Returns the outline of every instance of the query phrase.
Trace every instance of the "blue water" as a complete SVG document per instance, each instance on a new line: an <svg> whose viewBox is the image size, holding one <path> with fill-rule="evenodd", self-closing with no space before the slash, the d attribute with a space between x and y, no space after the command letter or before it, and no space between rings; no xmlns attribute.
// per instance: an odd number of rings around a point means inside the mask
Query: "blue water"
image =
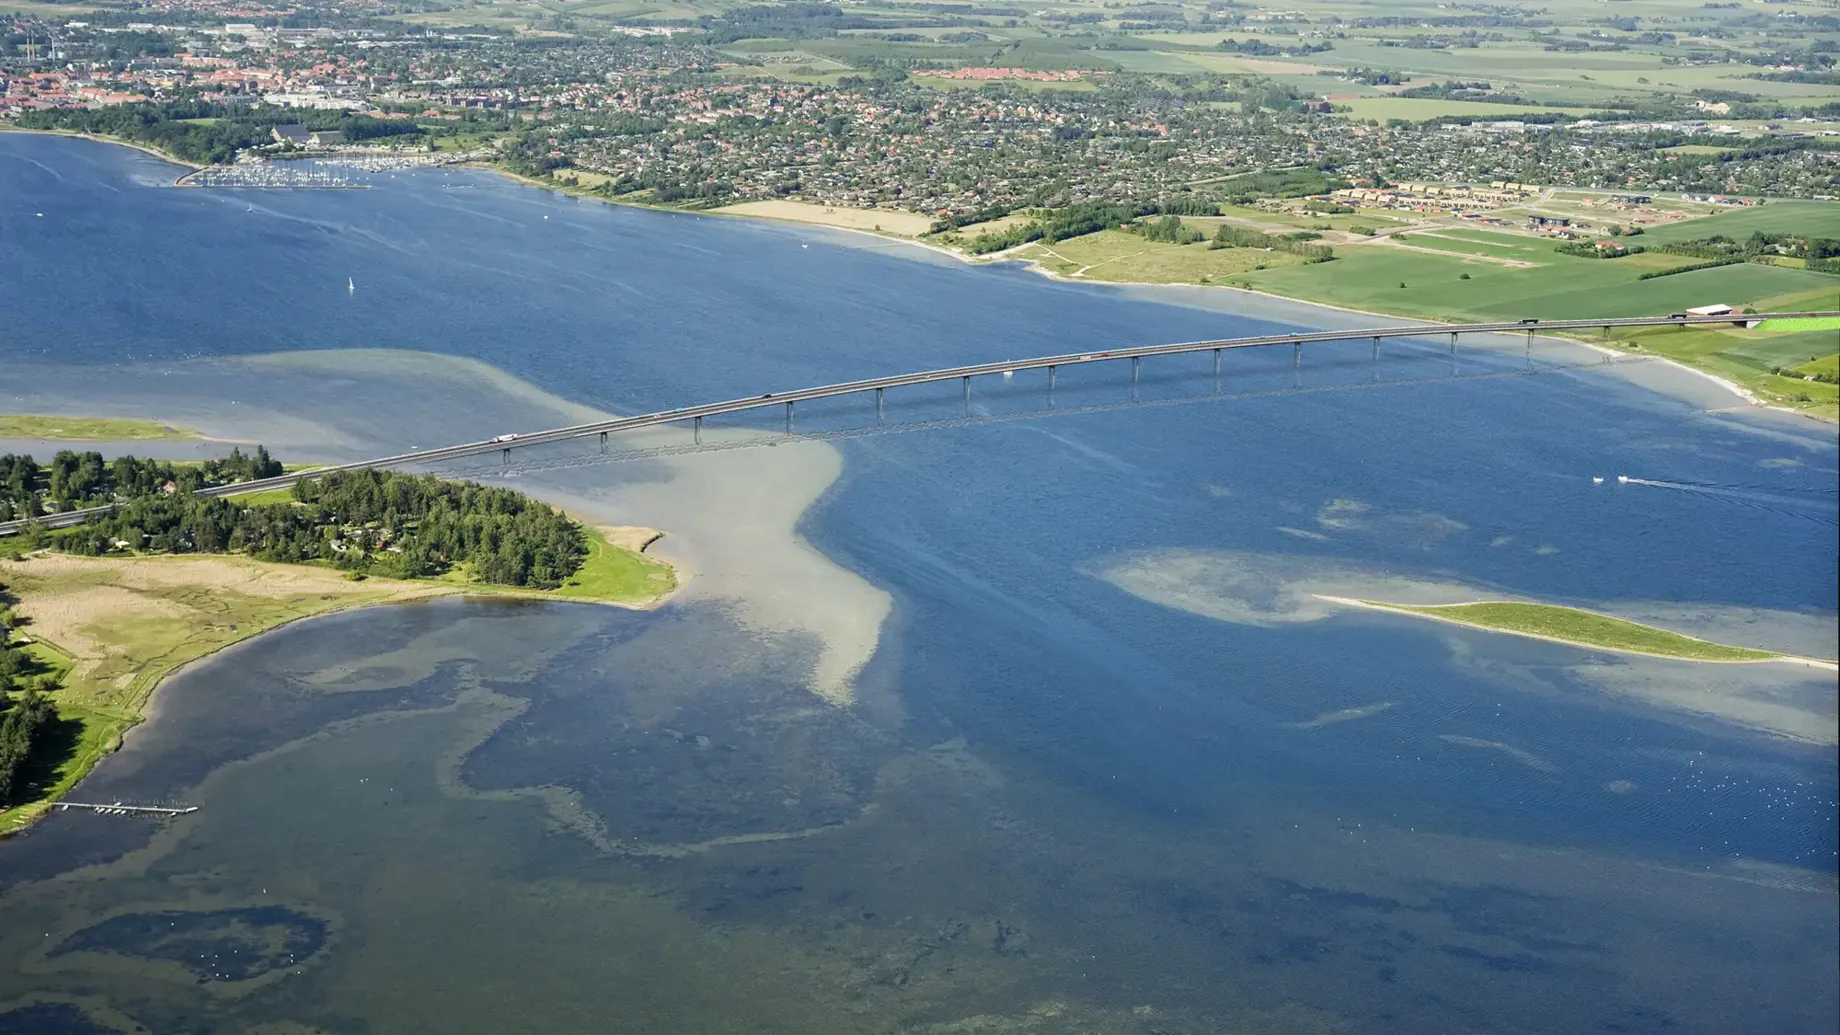
<svg viewBox="0 0 1840 1035"><path fill-rule="evenodd" d="M960 739L1046 803L1037 822L1076 843L1178 844L1241 837L1252 869L1287 882L1275 833L1290 828L1408 831L1683 871L1722 871L1735 861L1813 871L1817 891L1781 891L1754 915L1774 918L1721 973L1731 988L1764 978L1806 991L1797 1007L1694 1004L1700 1018L1767 1016L1774 1030L1832 1030L1833 976L1796 968L1831 953L1836 830L1834 753L1610 694L1577 667L1585 652L1364 616L1268 625L1233 624L1142 600L1097 576L1113 564L1170 551L1223 552L1339 564L1585 607L1621 602L1834 616L1836 450L1829 427L1706 412L1599 371L1512 376L1522 357L1464 352L1460 370L1504 376L1443 381L1445 354L1428 344L1396 346L1383 376L1420 382L1292 393L1289 354L1232 358L1227 399L1131 407L1122 369L1064 374L1053 405L1103 410L839 440L845 473L800 526L818 550L894 596L895 613L862 682L899 701L901 728L863 755ZM460 171L401 174L360 193L166 190L167 168L134 152L60 139L0 136L0 360L115 370L207 357L355 346L422 350L482 360L567 399L628 413L911 369L1138 343L1271 333L1286 325L1099 288L1055 284L1016 268L968 268L790 227L611 208ZM1360 989L1373 1012L1333 1005L1361 1030L1440 1030L1463 1021L1496 1030L1584 1030L1575 1014L1539 1010L1599 987L1534 957L1564 939L1525 937L1516 955L1447 947L1441 997ZM1038 378L978 384L967 412L953 386L891 400L900 419L985 418L1049 405ZM1336 936L1284 915L1296 889L1254 907L1254 962L1327 956ZM1486 908L1491 930L1559 928L1596 945L1581 908L1522 890ZM470 780L591 785L571 763L520 756L506 739L482 749ZM1147 363L1140 402L1210 394L1204 359ZM1372 375L1360 345L1355 353L1309 352L1305 387L1355 386ZM1329 927L1355 942L1376 902L1354 868L1320 900L1347 907ZM590 730L610 718L574 697L536 698L530 730ZM1490 1009L1445 1010L1518 968L1544 975ZM845 428L861 422L860 399L801 411L801 429ZM1352 980L1324 963L1317 979L1278 984L1277 1001L1330 1008L1296 989ZM1301 729L1313 716L1382 702L1392 707L1354 721ZM1625 474L1696 488L1607 489L1589 476ZM1805 673L1785 673L1785 700L1833 693ZM1089 980L1125 999L1144 980L1123 969ZM1175 883L1186 868L1147 849L1142 873ZM1649 1030L1654 1018L1605 1010L1603 1030ZM1338 499L1366 506L1356 528L1323 520ZM1508 896L1517 879L1482 866L1471 878ZM1710 903L1768 893L1707 882ZM1192 912L1193 889L1156 913L1171 923ZM1673 994L1631 978L1630 997L1655 1004ZM606 816L619 791L582 792ZM1214 972L1221 988L1238 987L1240 962ZM556 656L551 675L592 667ZM1641 879L1604 877L1640 898ZM1231 995L1259 999L1256 974ZM868 794L864 775L833 794Z"/></svg>

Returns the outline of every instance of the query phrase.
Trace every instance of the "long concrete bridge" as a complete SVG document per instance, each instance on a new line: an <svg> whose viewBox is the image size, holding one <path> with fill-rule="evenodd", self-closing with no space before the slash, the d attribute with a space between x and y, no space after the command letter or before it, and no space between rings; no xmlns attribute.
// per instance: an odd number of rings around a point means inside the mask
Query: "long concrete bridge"
<svg viewBox="0 0 1840 1035"><path fill-rule="evenodd" d="M969 401L972 378L1045 369L1050 392L1059 367L1129 360L1134 384L1144 358L1212 352L1214 376L1219 377L1222 353L1233 350L1292 346L1294 369L1300 368L1304 344L1370 341L1376 364L1385 338L1447 338L1454 358L1460 334L1525 333L1529 360L1535 333L1594 331L1661 326L1732 326L1778 319L1840 318L1840 312L1703 315L1673 314L1667 316L1549 321L1531 319L1508 323L1460 324L1431 323L1366 329L1295 333L1145 346L1135 346L947 368L798 389L528 433L506 434L485 440L303 470L269 478L204 489L198 495L229 496L288 487L299 481L338 472L422 465L499 452L508 459L511 449L598 436L603 446L611 434L688 422L699 442L705 418L783 407L790 428L796 403L873 392L877 416L882 413L884 392L891 389L959 380ZM112 505L43 516L37 520L46 528L71 527L112 511ZM0 536L18 534L28 522L19 520L0 523Z"/></svg>

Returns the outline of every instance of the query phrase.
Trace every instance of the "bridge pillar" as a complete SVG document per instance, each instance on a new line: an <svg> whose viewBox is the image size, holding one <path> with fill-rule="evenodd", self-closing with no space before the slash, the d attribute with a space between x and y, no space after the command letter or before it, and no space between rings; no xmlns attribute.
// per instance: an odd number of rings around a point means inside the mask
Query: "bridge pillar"
<svg viewBox="0 0 1840 1035"><path fill-rule="evenodd" d="M1531 328L1527 331L1525 348L1526 356L1526 365L1529 372L1533 371L1533 365L1531 361L1531 348L1533 337L1533 332Z"/></svg>
<svg viewBox="0 0 1840 1035"><path fill-rule="evenodd" d="M507 447L501 450L501 467L508 467L511 453L511 449Z"/></svg>
<svg viewBox="0 0 1840 1035"><path fill-rule="evenodd" d="M1051 365L1047 368L1048 380L1047 384L1049 393L1051 396L1055 388L1056 374L1056 366Z"/></svg>
<svg viewBox="0 0 1840 1035"><path fill-rule="evenodd" d="M608 437L608 432L601 432L599 435L599 451L603 454L607 453Z"/></svg>
<svg viewBox="0 0 1840 1035"><path fill-rule="evenodd" d="M1138 402L1138 389L1141 357L1133 357L1131 359L1131 402Z"/></svg>
<svg viewBox="0 0 1840 1035"><path fill-rule="evenodd" d="M963 391L961 407L964 414L968 415L971 383L971 377L967 375L961 378Z"/></svg>
<svg viewBox="0 0 1840 1035"><path fill-rule="evenodd" d="M876 411L878 424L882 424L884 417L884 399L883 395L884 389L877 387L874 392Z"/></svg>
<svg viewBox="0 0 1840 1035"><path fill-rule="evenodd" d="M1220 382L1221 360L1222 350L1217 348L1212 351L1212 362L1213 390L1214 394L1218 394L1220 389Z"/></svg>
<svg viewBox="0 0 1840 1035"><path fill-rule="evenodd" d="M1301 384L1301 342L1293 342L1293 388L1300 388Z"/></svg>
<svg viewBox="0 0 1840 1035"><path fill-rule="evenodd" d="M693 444L701 445L701 432L703 420L702 416L696 416L693 421ZM605 437L603 433L603 442Z"/></svg>
<svg viewBox="0 0 1840 1035"><path fill-rule="evenodd" d="M1457 359L1456 355L1458 339L1458 332L1452 332L1450 336L1450 346L1451 376L1456 376L1457 372Z"/></svg>
<svg viewBox="0 0 1840 1035"><path fill-rule="evenodd" d="M790 435L793 429L794 409L794 404L791 400L786 403L785 428L786 434Z"/></svg>
<svg viewBox="0 0 1840 1035"><path fill-rule="evenodd" d="M1380 357L1381 337L1377 335L1373 337L1372 348L1372 354L1373 364L1371 381L1378 382L1378 362Z"/></svg>

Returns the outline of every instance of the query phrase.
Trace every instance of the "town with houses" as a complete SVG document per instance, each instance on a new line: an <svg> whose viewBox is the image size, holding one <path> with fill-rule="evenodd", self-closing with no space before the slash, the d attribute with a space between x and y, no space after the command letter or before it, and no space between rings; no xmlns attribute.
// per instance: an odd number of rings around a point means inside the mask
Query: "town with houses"
<svg viewBox="0 0 1840 1035"><path fill-rule="evenodd" d="M1169 77L1119 71L986 66L890 68L869 63L866 73L805 82L769 75L713 41L709 26L619 25L591 34L443 31L366 16L346 25L297 26L296 9L207 0L136 7L134 19L14 17L0 68L0 125L75 126L76 113L140 107L144 124L184 104L192 122L255 120L257 133L216 146L208 163L285 153L455 151L518 172L617 197L691 207L760 199L900 210L946 218L1085 203L1137 204L1190 195L1217 201L1258 201L1269 170L1314 170L1320 177L1279 177L1292 194L1411 211L1438 210L1478 218L1545 188L1822 198L1840 195L1840 111L1800 111L1743 127L1707 119L1702 99L1659 118L1515 118L1358 119L1337 111L1337 77L1316 93L1247 76ZM364 131L328 118L398 123L404 132ZM1748 142L1732 151L1699 144L1742 134Z"/></svg>

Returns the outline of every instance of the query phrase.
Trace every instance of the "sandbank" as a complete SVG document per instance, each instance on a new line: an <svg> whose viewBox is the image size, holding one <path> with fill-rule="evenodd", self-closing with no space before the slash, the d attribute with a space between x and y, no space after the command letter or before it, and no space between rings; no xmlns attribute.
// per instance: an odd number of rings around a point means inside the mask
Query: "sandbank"
<svg viewBox="0 0 1840 1035"><path fill-rule="evenodd" d="M1840 672L1840 665L1833 661L1785 654L1743 659L1699 658L1582 641L1524 630L1483 624L1448 615L1378 602L1318 593L1313 595L1319 600L1343 606L1392 613L1507 635L1558 643L1593 650L1702 664L1748 665L1782 663ZM1461 604L1501 603L1495 600L1468 600L1454 604L1429 606L1457 606ZM1728 646L1676 633L1685 639L1717 646Z"/></svg>

